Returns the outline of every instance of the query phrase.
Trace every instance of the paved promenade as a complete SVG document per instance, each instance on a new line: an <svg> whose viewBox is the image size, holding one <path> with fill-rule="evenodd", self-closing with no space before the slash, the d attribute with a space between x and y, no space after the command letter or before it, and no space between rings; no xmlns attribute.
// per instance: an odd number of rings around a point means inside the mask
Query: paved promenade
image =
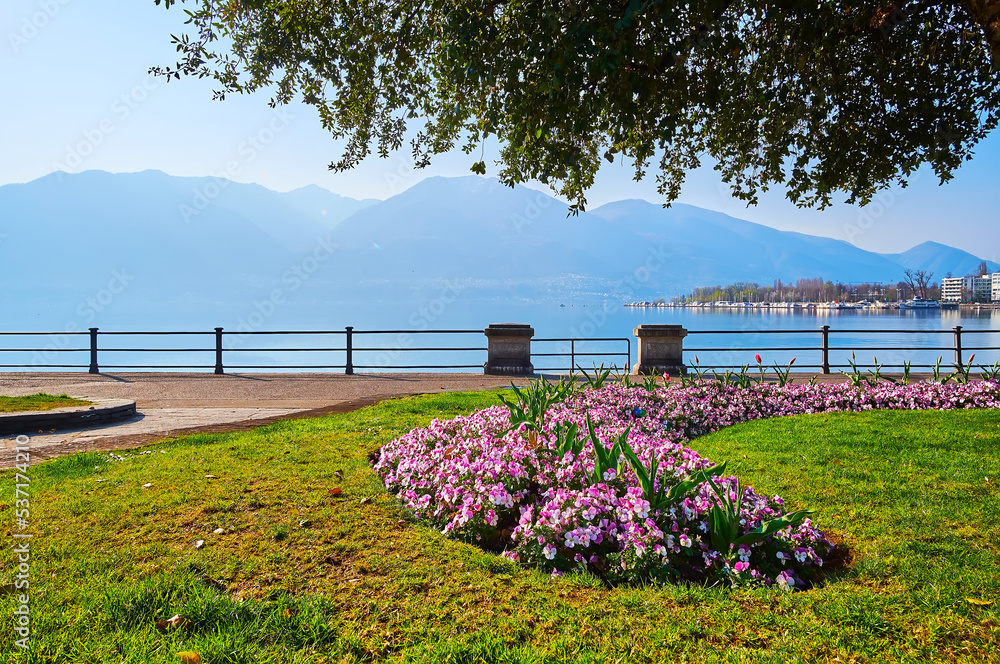
<svg viewBox="0 0 1000 664"><path fill-rule="evenodd" d="M144 372L94 375L83 373L0 373L0 395L16 396L43 392L56 395L65 394L84 399L127 399L135 401L139 415L132 420L84 430L38 432L30 435L33 457L44 458L75 452L118 449L143 445L167 437L196 432L218 432L244 430L282 419L308 417L337 412L344 412L385 399L407 395L448 391L467 391L509 385L509 379L478 374L368 374L349 376L341 374L255 374L159 373ZM13 464L15 439L0 439L0 469Z"/></svg>
<svg viewBox="0 0 1000 664"><path fill-rule="evenodd" d="M0 372L0 395L17 396L42 392L88 399L128 399L136 402L138 416L131 420L83 430L61 431L41 431L30 435L33 458L45 458L82 451L102 451L141 446L168 437L199 432L221 432L245 430L279 420L317 416L337 412L345 412L389 398L417 394L486 389L510 385L510 378L474 374L361 374L355 375L307 373L228 374L139 372L111 374ZM0 469L13 466L15 438L0 438ZM818 377L819 382L841 382L847 378L839 373ZM809 374L798 374L794 380L798 383L808 380ZM527 378L518 378L515 382L524 383Z"/></svg>

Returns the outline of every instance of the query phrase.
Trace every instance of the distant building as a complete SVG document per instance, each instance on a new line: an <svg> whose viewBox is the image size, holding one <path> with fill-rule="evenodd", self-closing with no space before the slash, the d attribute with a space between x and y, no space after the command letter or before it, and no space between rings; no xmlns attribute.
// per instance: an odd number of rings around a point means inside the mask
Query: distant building
<svg viewBox="0 0 1000 664"><path fill-rule="evenodd" d="M981 302L990 302L992 299L992 278L989 274L982 276L973 278L973 300Z"/></svg>
<svg viewBox="0 0 1000 664"><path fill-rule="evenodd" d="M954 302L990 301L1000 298L1000 273L978 277L944 277L941 282L942 300Z"/></svg>

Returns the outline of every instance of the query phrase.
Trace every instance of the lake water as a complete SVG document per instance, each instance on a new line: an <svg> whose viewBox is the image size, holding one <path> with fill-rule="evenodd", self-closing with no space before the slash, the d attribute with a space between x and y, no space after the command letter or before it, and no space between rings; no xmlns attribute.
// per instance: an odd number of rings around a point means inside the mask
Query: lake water
<svg viewBox="0 0 1000 664"><path fill-rule="evenodd" d="M632 329L641 324L678 324L693 332L685 341L685 363L692 365L696 354L702 366L755 364L753 357L759 351L767 367L796 358L795 369L817 374L820 360L821 325L830 325L831 364L845 367L853 349L859 365L873 365L873 356L885 366L930 366L941 356L945 368L954 361L952 328L962 325L965 361L975 351L975 364L991 364L1000 359L1000 351L981 348L1000 347L1000 311L783 310L755 311L665 308L627 308L610 301L552 303L503 300L472 300L445 293L423 302L302 303L289 304L265 316L251 306L233 310L220 321L201 321L185 326L172 317L158 324L156 317L132 310L132 316L94 321L103 330L210 330L218 323L227 329L224 362L230 371L250 371L235 367L255 365L277 368L292 365L343 366L343 335L241 335L246 330L343 330L345 325L355 326L354 346L358 349L353 359L360 373L402 365L461 365L463 370L474 371L485 362L485 350L432 350L443 348L485 348L485 338L481 333L457 335L412 334L406 330L481 329L492 323L517 322L533 325L536 339L601 337L632 338L630 362L636 362L636 345ZM166 364L210 370L214 363L214 338L209 334L184 337L101 336L100 365L108 371L124 371L130 365ZM39 350L3 354L4 364L88 364L87 351L55 352L63 348L86 348L89 342L85 336L33 338L5 337L0 340L4 347L34 348ZM576 365L625 365L625 341L576 342L576 353L621 353L576 357ZM533 353L565 353L556 357L536 357L535 368L569 370L569 342L533 342ZM124 352L115 348L176 348L177 352ZM284 352L281 348L321 348L325 351ZM360 334L365 330L393 330L387 334ZM811 350L771 350L807 347ZM897 331L885 335L874 330Z"/></svg>

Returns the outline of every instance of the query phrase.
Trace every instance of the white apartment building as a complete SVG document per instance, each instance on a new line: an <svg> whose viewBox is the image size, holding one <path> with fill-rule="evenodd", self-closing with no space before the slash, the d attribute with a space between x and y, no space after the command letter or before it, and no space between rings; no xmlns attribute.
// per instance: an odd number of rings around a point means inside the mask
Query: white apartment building
<svg viewBox="0 0 1000 664"><path fill-rule="evenodd" d="M946 277L941 280L942 301L959 302L1000 300L1000 272L995 274L978 277Z"/></svg>

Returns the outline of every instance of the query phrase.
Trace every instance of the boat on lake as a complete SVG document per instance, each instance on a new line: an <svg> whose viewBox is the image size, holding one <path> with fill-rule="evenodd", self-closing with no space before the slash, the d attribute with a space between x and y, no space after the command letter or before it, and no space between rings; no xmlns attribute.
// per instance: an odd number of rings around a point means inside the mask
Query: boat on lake
<svg viewBox="0 0 1000 664"><path fill-rule="evenodd" d="M912 309L916 310L939 309L940 305L938 301L934 300L927 300L918 296L913 298L912 300L907 300L900 303L900 309Z"/></svg>

